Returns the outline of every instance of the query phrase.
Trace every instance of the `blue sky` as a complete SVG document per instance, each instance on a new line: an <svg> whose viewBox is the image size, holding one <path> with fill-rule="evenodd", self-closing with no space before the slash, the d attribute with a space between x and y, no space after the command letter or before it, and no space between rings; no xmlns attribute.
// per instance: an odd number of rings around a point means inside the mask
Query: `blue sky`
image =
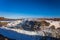
<svg viewBox="0 0 60 40"><path fill-rule="evenodd" d="M60 17L60 0L0 0L0 16L10 18L34 18L47 17Z"/></svg>

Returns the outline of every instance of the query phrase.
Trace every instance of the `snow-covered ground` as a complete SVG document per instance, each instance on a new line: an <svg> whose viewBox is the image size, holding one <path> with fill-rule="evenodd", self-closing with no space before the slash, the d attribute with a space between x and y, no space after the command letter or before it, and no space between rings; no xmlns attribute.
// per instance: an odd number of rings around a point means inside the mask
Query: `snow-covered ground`
<svg viewBox="0 0 60 40"><path fill-rule="evenodd" d="M39 38L40 36L43 37L43 36L46 36L45 34L46 31L47 33L52 33L52 31L47 29L47 30L41 30L41 31L26 31L26 30L21 30L21 29L11 29L11 28L7 28L7 27L0 27L0 34L4 35L5 37L11 38L11 39L16 39L16 40L38 40L38 39L41 39ZM49 35L50 36L49 34L47 34L47 36ZM38 36L38 37L37 36ZM53 36L52 37L53 37ZM36 39L37 38L37 39Z"/></svg>
<svg viewBox="0 0 60 40"><path fill-rule="evenodd" d="M0 22L11 22L11 21L0 21ZM13 22L13 21L12 21Z"/></svg>
<svg viewBox="0 0 60 40"><path fill-rule="evenodd" d="M0 27L0 29L1 29L5 30L3 29L8 30L15 31L22 34L31 35L37 35L44 36L44 33L41 31L29 31L18 29L13 29L5 27Z"/></svg>
<svg viewBox="0 0 60 40"><path fill-rule="evenodd" d="M29 39L33 40L35 39L35 36L39 35L37 36L41 35L39 36L44 36L44 34L41 30L40 32L28 31L17 29L13 29L5 27L1 27L0 30L0 34L1 34L9 38L15 39L18 40L22 39L27 40L31 40ZM33 37L34 38L31 37L32 35ZM27 37L28 39L26 39Z"/></svg>
<svg viewBox="0 0 60 40"><path fill-rule="evenodd" d="M15 26L23 21L19 20L16 20L18 21L14 21L7 24L7 28L9 26Z"/></svg>
<svg viewBox="0 0 60 40"><path fill-rule="evenodd" d="M45 21L50 23L50 26L54 25L56 29L57 28L60 27L60 21L56 21L50 20L45 20ZM15 26L23 22L20 20L16 20L18 21L14 21L7 24L7 26Z"/></svg>
<svg viewBox="0 0 60 40"><path fill-rule="evenodd" d="M56 21L50 20L45 20L50 23L50 26L54 25L56 29L59 27L60 27L60 21Z"/></svg>
<svg viewBox="0 0 60 40"><path fill-rule="evenodd" d="M18 24L22 23L22 21L18 20L7 24L7 27L0 27L0 34L1 34L9 38L16 39L17 40L35 40L36 38L36 36L45 36L44 31L50 33L52 32L48 30L35 31L27 31L22 29L12 28L8 28L11 27L15 27L16 25L16 28ZM45 20L50 23L50 27L52 25L56 26L54 27L56 28L60 27L60 21L51 21ZM27 38L28 38L29 39L27 39Z"/></svg>

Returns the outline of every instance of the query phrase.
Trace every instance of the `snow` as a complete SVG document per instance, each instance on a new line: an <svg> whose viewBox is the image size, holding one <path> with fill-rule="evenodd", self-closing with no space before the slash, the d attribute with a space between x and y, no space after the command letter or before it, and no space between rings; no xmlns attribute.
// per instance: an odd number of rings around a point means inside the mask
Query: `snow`
<svg viewBox="0 0 60 40"><path fill-rule="evenodd" d="M50 26L54 25L56 29L60 27L60 21L56 21L50 20L45 20L50 23Z"/></svg>
<svg viewBox="0 0 60 40"><path fill-rule="evenodd" d="M15 26L23 21L19 20L16 20L18 21L14 21L7 24L8 27Z"/></svg>
<svg viewBox="0 0 60 40"><path fill-rule="evenodd" d="M44 20L50 23L49 27L53 25L56 27L54 28L56 28L60 27L60 21L56 21L50 20ZM16 21L14 21L7 24L8 27L15 26L19 26L17 25L24 22L25 21L18 20Z"/></svg>
<svg viewBox="0 0 60 40"><path fill-rule="evenodd" d="M0 27L0 34L1 34L9 38L16 39L17 40L29 38L27 40L31 39L31 40L34 40L36 36L38 35L38 36L40 35L40 36L44 36L42 31L41 32L34 32L34 31L25 31L25 30L21 30L21 29L11 29L11 28L7 28L7 27ZM31 36L33 36L31 37ZM34 37L32 38L32 37Z"/></svg>
<svg viewBox="0 0 60 40"><path fill-rule="evenodd" d="M50 30L46 30L36 31L28 31L20 29L14 28L8 28L13 26L14 27L21 23L23 21L18 20L17 21L11 22L6 25L9 27L0 27L0 34L1 34L9 38L15 39L18 40L35 40L36 38L36 36L45 36L44 32L43 31L51 33L51 31ZM50 23L50 27L52 25L56 26L54 27L56 28L60 27L60 21L48 21L48 20L46 21Z"/></svg>
<svg viewBox="0 0 60 40"><path fill-rule="evenodd" d="M18 33L29 35L40 35L37 33L42 33L42 30L41 32L32 31L28 31L19 29L13 29L5 27L1 27L1 29L5 30L3 29L7 30L16 31ZM40 34L42 35L44 34Z"/></svg>

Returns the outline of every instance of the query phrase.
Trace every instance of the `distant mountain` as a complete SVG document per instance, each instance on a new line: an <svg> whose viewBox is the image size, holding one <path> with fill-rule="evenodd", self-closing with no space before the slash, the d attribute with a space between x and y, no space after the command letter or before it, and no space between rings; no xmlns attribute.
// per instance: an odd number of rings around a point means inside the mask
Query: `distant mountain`
<svg viewBox="0 0 60 40"><path fill-rule="evenodd" d="M7 18L1 17L0 16L0 21L3 20L7 20Z"/></svg>
<svg viewBox="0 0 60 40"><path fill-rule="evenodd" d="M21 19L13 19L2 17L0 17L0 21L12 21L19 20L23 20Z"/></svg>
<svg viewBox="0 0 60 40"><path fill-rule="evenodd" d="M51 20L56 21L60 21L60 18L32 18L32 19L43 20L41 19L46 20ZM21 19L14 19L2 17L0 17L0 21L9 21L18 20L22 20L22 18ZM23 19L27 19L25 18L23 18ZM28 19L30 19L29 17Z"/></svg>
<svg viewBox="0 0 60 40"><path fill-rule="evenodd" d="M41 19L46 20L51 20L56 21L60 21L60 18L36 18L39 20L43 20Z"/></svg>

